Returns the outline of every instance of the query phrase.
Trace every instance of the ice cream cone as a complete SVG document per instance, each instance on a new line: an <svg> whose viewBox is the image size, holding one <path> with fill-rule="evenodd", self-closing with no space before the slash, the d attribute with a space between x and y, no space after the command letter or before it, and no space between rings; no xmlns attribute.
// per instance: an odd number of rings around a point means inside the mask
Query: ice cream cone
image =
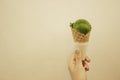
<svg viewBox="0 0 120 80"><path fill-rule="evenodd" d="M83 19L79 19L75 21L76 22L70 23L70 25L71 29L74 41L75 50L80 50L78 51L82 54L80 56L84 59L86 55L87 44L88 44L90 34L91 30L91 26L89 22L87 20Z"/></svg>
<svg viewBox="0 0 120 80"><path fill-rule="evenodd" d="M86 34L86 35L81 33L74 29L70 29L72 30L73 40L74 38L74 44L75 50L79 50L79 52L81 52L82 59L84 60L86 55L86 51L89 39L90 33L90 32Z"/></svg>
<svg viewBox="0 0 120 80"><path fill-rule="evenodd" d="M72 33L74 41L74 44L75 50L79 50L79 51L81 54L83 61L85 59L87 46L88 44L90 33L90 32L86 34L84 34L80 32L79 32L75 29L73 29L71 28Z"/></svg>
<svg viewBox="0 0 120 80"><path fill-rule="evenodd" d="M80 32L79 32L75 29L71 28L74 41L80 43L85 43L89 41L90 32L86 34L84 34Z"/></svg>

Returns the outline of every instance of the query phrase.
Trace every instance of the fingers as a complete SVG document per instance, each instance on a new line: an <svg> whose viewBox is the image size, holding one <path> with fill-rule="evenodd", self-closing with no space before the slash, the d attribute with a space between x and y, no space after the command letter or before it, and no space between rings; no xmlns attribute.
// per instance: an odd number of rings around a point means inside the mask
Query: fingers
<svg viewBox="0 0 120 80"><path fill-rule="evenodd" d="M88 71L89 69L88 63L91 61L89 57L87 55L84 60L82 60L82 56L80 51L78 50L76 50L71 56L69 64L69 68L71 66L77 66L82 67L86 70L84 71Z"/></svg>
<svg viewBox="0 0 120 80"><path fill-rule="evenodd" d="M85 57L85 61L89 62L88 63L92 60L87 56Z"/></svg>
<svg viewBox="0 0 120 80"><path fill-rule="evenodd" d="M85 71L89 71L89 67L88 63L91 61L89 57L87 55L83 61L82 59L83 68L84 66Z"/></svg>
<svg viewBox="0 0 120 80"><path fill-rule="evenodd" d="M85 71L89 71L89 67L87 62L85 62L85 66L84 67Z"/></svg>

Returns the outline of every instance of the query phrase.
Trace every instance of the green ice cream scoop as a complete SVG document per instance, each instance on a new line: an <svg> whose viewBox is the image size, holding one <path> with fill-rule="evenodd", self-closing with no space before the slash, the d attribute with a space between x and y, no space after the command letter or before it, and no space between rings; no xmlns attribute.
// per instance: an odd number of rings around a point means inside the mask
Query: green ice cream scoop
<svg viewBox="0 0 120 80"><path fill-rule="evenodd" d="M91 31L91 26L89 22L87 20L83 19L77 19L79 20L74 21L76 22L70 23L70 27L77 30L78 31L84 34L86 34Z"/></svg>

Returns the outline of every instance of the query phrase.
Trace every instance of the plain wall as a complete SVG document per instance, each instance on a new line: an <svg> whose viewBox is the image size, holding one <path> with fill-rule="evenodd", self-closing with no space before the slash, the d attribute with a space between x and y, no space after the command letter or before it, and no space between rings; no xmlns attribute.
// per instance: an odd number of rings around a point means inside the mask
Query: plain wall
<svg viewBox="0 0 120 80"><path fill-rule="evenodd" d="M80 18L85 18L90 22L92 26L92 30L88 47L87 52L88 56L90 56L92 60L90 64L90 70L88 73L88 80L120 80L120 24L120 0L0 0L0 80L70 80L69 72L67 68L67 62L70 55L73 51L73 40L70 28L69 27L69 23L74 21Z"/></svg>

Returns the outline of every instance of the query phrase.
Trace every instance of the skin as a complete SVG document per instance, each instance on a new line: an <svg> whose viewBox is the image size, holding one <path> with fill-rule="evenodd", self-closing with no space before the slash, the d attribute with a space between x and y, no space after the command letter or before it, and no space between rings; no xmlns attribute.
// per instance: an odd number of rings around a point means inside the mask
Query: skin
<svg viewBox="0 0 120 80"><path fill-rule="evenodd" d="M88 70L89 72L89 68L88 64L90 61L89 57L86 56L85 59L82 60L81 52L77 50L72 54L72 55L70 59L70 61L68 65L68 67L72 80L87 80L86 73Z"/></svg>

